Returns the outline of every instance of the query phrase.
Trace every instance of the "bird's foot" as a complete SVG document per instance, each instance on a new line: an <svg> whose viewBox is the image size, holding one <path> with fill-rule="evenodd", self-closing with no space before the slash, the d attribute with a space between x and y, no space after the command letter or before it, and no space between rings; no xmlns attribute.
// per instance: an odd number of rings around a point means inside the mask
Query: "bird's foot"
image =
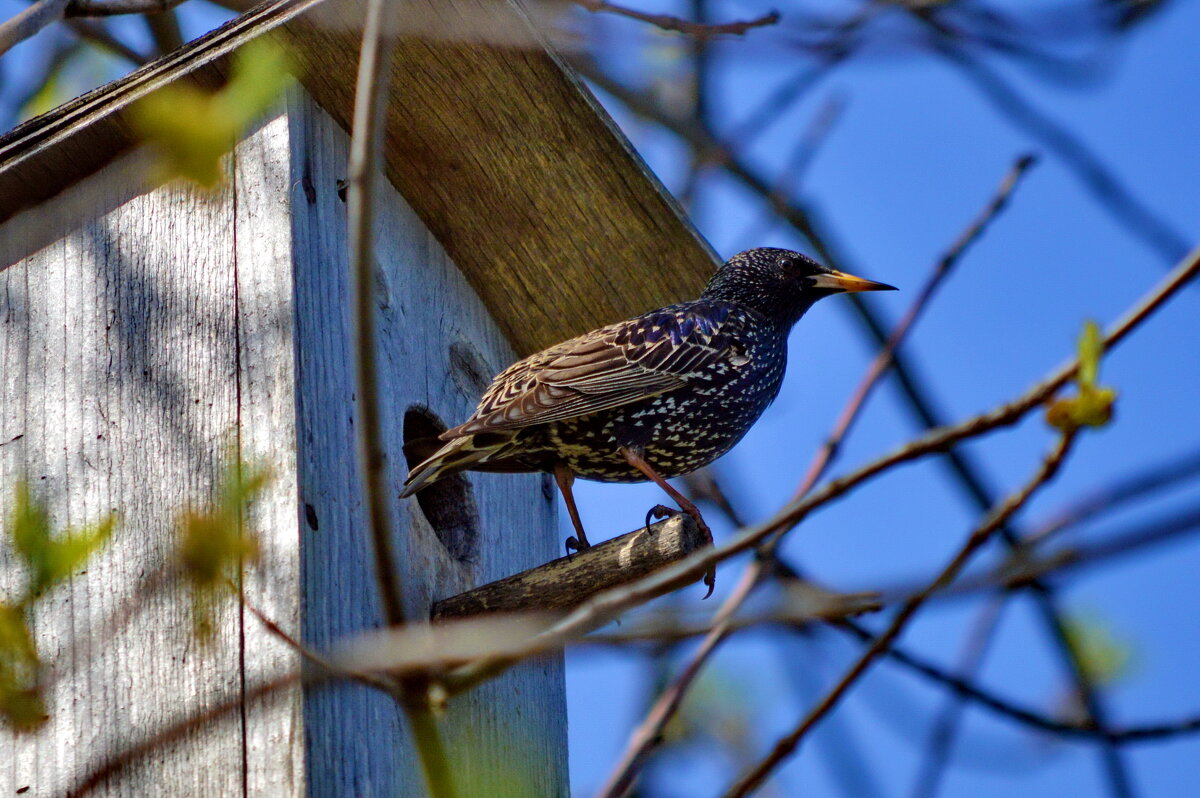
<svg viewBox="0 0 1200 798"><path fill-rule="evenodd" d="M585 537L581 538L576 536L570 536L565 541L565 545L566 553L568 557L574 552L586 550L592 546Z"/></svg>
<svg viewBox="0 0 1200 798"><path fill-rule="evenodd" d="M696 523L701 534L707 545L713 545L714 539L710 529L697 508L689 503L689 507L684 509L693 519ZM705 573L703 578L703 582L707 588L706 593L702 600L708 598L713 594L715 587L716 566L712 565Z"/></svg>
<svg viewBox="0 0 1200 798"><path fill-rule="evenodd" d="M645 520L645 529L648 534L652 533L651 525L653 519L663 519L677 514L681 511L658 504L653 507L647 512Z"/></svg>
<svg viewBox="0 0 1200 798"><path fill-rule="evenodd" d="M648 534L652 533L651 526L651 518L660 519L677 515L684 511L693 518L703 538L709 546L714 542L711 530L706 523L697 508L693 505L682 511L659 504L650 509L646 516L646 524L645 529ZM711 596L715 588L715 565L704 574L703 581L707 588L707 592L703 598L706 599Z"/></svg>

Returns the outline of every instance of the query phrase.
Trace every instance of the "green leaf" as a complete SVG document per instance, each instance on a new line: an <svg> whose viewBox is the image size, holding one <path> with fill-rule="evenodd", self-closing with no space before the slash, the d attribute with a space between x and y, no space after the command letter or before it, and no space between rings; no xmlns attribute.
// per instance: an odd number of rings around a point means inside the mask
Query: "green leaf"
<svg viewBox="0 0 1200 798"><path fill-rule="evenodd" d="M1078 344L1078 355L1080 364L1076 379L1081 388L1094 387L1098 379L1100 358L1103 353L1104 345L1103 338L1099 327L1093 320L1088 320L1085 325Z"/></svg>
<svg viewBox="0 0 1200 798"><path fill-rule="evenodd" d="M269 37L254 40L243 47L234 56L231 81L216 95L228 115L236 122L239 129L251 124L259 116L272 108L291 81L292 63L285 49Z"/></svg>
<svg viewBox="0 0 1200 798"><path fill-rule="evenodd" d="M68 529L58 536L53 535L48 512L45 507L34 499L26 483L19 483L15 489L14 506L8 524L8 530L17 553L28 571L27 601L34 599L56 584L68 578L76 571L108 540L115 526L115 516L109 515L95 525L77 530Z"/></svg>
<svg viewBox="0 0 1200 798"><path fill-rule="evenodd" d="M270 479L269 470L236 462L226 473L215 501L209 506L200 510L189 510L181 516L179 526L181 535L177 556L180 567L189 584L192 600L195 632L202 641L210 639L215 628L213 619L218 592L236 580L244 563L256 559L259 552L258 538L253 531L242 524L248 505L259 495Z"/></svg>
<svg viewBox="0 0 1200 798"><path fill-rule="evenodd" d="M36 728L46 720L47 715L38 679L41 664L32 635L29 630L25 611L21 607L9 604L0 604L0 715L8 725L18 731L28 731Z"/></svg>
<svg viewBox="0 0 1200 798"><path fill-rule="evenodd" d="M1050 403L1046 410L1046 420L1052 426L1066 432L1072 432L1084 426L1098 427L1106 425L1111 421L1117 394L1115 390L1098 385L1100 359L1104 349L1104 341L1099 327L1095 322L1088 320L1085 325L1078 344L1079 365L1076 377L1078 392L1077 396L1057 399Z"/></svg>
<svg viewBox="0 0 1200 798"><path fill-rule="evenodd" d="M235 54L229 82L217 92L209 93L189 84L170 84L138 102L131 108L131 122L137 134L157 150L159 157L158 169L160 179L183 177L212 190L223 182L224 172L221 159L235 144L247 126L274 106L292 78L286 51L270 39L260 39L247 44Z"/></svg>
<svg viewBox="0 0 1200 798"><path fill-rule="evenodd" d="M1130 670L1134 655L1133 647L1127 642L1118 639L1105 622L1093 616L1077 616L1065 618L1064 623L1067 640L1089 684L1096 686L1110 685L1127 674Z"/></svg>

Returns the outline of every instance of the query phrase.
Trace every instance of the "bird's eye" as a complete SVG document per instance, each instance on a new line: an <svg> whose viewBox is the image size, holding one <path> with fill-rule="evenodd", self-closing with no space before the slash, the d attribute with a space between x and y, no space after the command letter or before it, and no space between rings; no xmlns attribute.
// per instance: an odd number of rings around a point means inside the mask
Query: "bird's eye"
<svg viewBox="0 0 1200 798"><path fill-rule="evenodd" d="M798 265L796 260L793 258L788 256L784 256L779 259L778 264L781 269L786 272L791 272L795 271Z"/></svg>

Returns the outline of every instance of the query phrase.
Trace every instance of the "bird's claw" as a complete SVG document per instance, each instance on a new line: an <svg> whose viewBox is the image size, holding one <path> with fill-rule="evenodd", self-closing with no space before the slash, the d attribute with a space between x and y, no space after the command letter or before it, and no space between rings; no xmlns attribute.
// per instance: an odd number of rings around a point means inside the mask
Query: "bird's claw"
<svg viewBox="0 0 1200 798"><path fill-rule="evenodd" d="M679 514L680 511L658 504L653 507L647 512L645 520L645 529L648 534L652 532L651 527L652 519L660 519Z"/></svg>
<svg viewBox="0 0 1200 798"><path fill-rule="evenodd" d="M565 547L567 556L570 557L573 552L578 552L590 548L590 544L586 542L581 542L577 536L569 536L565 542Z"/></svg>
<svg viewBox="0 0 1200 798"><path fill-rule="evenodd" d="M702 536L708 545L713 545L714 541L711 530L698 511L696 510L693 515ZM704 574L703 581L707 588L706 593L702 600L709 598L713 593L715 588L716 567L714 563Z"/></svg>

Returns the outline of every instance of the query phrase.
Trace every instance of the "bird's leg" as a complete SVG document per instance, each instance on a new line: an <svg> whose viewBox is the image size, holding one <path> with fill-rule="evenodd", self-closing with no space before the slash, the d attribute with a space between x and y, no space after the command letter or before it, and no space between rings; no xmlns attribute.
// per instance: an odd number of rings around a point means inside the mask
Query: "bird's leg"
<svg viewBox="0 0 1200 798"><path fill-rule="evenodd" d="M573 550L580 551L591 547L584 530L573 495L572 488L575 476L572 470L562 461L555 464L553 472L556 482L565 501L569 515L577 535L569 538L565 541L568 554Z"/></svg>
<svg viewBox="0 0 1200 798"><path fill-rule="evenodd" d="M678 504L682 511L686 513L694 519L701 533L711 545L713 541L712 533L695 505L672 486L646 461L639 449L624 447L619 447L618 451L628 463L660 487ZM715 566L707 571L704 577L704 583L708 589L705 599L711 595L715 586Z"/></svg>

